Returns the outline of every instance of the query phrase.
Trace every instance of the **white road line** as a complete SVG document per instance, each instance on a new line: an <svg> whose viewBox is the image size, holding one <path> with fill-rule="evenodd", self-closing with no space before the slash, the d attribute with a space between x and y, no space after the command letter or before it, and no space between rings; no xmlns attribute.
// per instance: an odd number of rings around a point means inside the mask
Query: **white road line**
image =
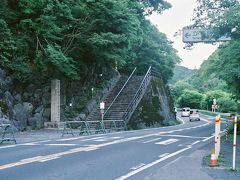
<svg viewBox="0 0 240 180"><path fill-rule="evenodd" d="M51 141L52 140L41 140L43 141L31 142L34 143L43 143Z"/></svg>
<svg viewBox="0 0 240 180"><path fill-rule="evenodd" d="M69 141L73 140L82 139L84 138L84 136L82 137L77 137L71 138L59 139L55 141Z"/></svg>
<svg viewBox="0 0 240 180"><path fill-rule="evenodd" d="M203 140L202 141L204 142L214 137L214 136L215 135L211 136L207 138L206 138Z"/></svg>
<svg viewBox="0 0 240 180"><path fill-rule="evenodd" d="M27 162L27 160L21 160L17 162L7 164L3 165L0 165L0 170L6 169L18 166L35 162L40 162L38 161L54 157L62 156L71 154L75 153L84 152L93 151L99 149L99 148L115 144L117 144L121 143L135 140L152 136L154 136L154 134L150 134L148 135L132 137L124 139L120 139L112 141L113 142L108 142L92 146L86 147L81 147L57 153L50 154L45 156L40 156L29 158Z"/></svg>
<svg viewBox="0 0 240 180"><path fill-rule="evenodd" d="M83 142L93 140L102 139L107 137L95 137L93 138L86 139L80 140Z"/></svg>
<svg viewBox="0 0 240 180"><path fill-rule="evenodd" d="M77 144L43 144L46 146L77 146Z"/></svg>
<svg viewBox="0 0 240 180"><path fill-rule="evenodd" d="M42 159L44 160L40 160L37 162L44 162L57 159L61 157L51 157L53 158Z"/></svg>
<svg viewBox="0 0 240 180"><path fill-rule="evenodd" d="M115 179L116 180L123 180L127 179L132 176L140 172L153 166L165 160L181 153L191 148L192 147L188 147L184 148L180 150L170 154L164 157L150 163L136 170L132 171L127 174Z"/></svg>
<svg viewBox="0 0 240 180"><path fill-rule="evenodd" d="M161 138L157 138L155 139L154 139L142 142L143 143L147 143L159 140L159 139L163 139Z"/></svg>
<svg viewBox="0 0 240 180"><path fill-rule="evenodd" d="M176 139L169 139L164 141L163 141L155 143L155 144L164 145L168 145L176 142L180 140Z"/></svg>
<svg viewBox="0 0 240 180"><path fill-rule="evenodd" d="M4 146L0 147L0 149L3 149L13 147L20 146L18 145L7 145L9 146Z"/></svg>
<svg viewBox="0 0 240 180"><path fill-rule="evenodd" d="M178 117L176 118L179 119L182 123L183 126L186 122L182 119L183 118Z"/></svg>
<svg viewBox="0 0 240 180"><path fill-rule="evenodd" d="M199 139L204 139L208 137L200 137L192 136L178 135L162 135L160 136L173 137L181 137L186 138Z"/></svg>
<svg viewBox="0 0 240 180"><path fill-rule="evenodd" d="M139 168L144 166L145 164L144 163L140 163L140 164L129 169L134 170L139 169Z"/></svg>
<svg viewBox="0 0 240 180"><path fill-rule="evenodd" d="M194 142L190 145L194 145L200 142L199 140Z"/></svg>
<svg viewBox="0 0 240 180"><path fill-rule="evenodd" d="M161 158L166 156L170 154L171 153L165 153L158 156L159 157Z"/></svg>
<svg viewBox="0 0 240 180"><path fill-rule="evenodd" d="M21 145L28 146L38 145L34 143L25 143Z"/></svg>
<svg viewBox="0 0 240 180"><path fill-rule="evenodd" d="M120 139L122 137L106 137L106 138L94 140L94 141L98 142L102 142L107 141L114 139Z"/></svg>

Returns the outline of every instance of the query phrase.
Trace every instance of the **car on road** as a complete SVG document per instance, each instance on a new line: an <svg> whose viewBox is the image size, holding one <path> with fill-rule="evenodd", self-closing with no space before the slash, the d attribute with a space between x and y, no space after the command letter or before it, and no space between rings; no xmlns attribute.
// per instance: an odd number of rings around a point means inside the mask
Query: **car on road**
<svg viewBox="0 0 240 180"><path fill-rule="evenodd" d="M190 113L190 110L192 110L188 107L184 107L183 109L182 107L181 117L189 117Z"/></svg>
<svg viewBox="0 0 240 180"><path fill-rule="evenodd" d="M191 110L190 113L189 117L189 121L194 121L195 120L200 121L200 114L199 116L198 110Z"/></svg>

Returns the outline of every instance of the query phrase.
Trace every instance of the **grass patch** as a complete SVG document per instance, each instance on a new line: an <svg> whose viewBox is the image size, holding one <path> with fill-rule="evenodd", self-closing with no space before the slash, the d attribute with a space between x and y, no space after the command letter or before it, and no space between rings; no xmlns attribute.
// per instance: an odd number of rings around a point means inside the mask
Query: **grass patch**
<svg viewBox="0 0 240 180"><path fill-rule="evenodd" d="M220 152L219 156L217 161L219 166L222 167L224 167L225 169L226 165L226 164L224 160L224 153ZM204 156L202 162L203 166L209 166L209 163L211 158L211 154Z"/></svg>
<svg viewBox="0 0 240 180"><path fill-rule="evenodd" d="M210 111L206 111L200 110L200 113L206 115L214 117L218 115L219 113L212 112ZM221 117L227 119L229 118L229 116L224 114L220 113Z"/></svg>

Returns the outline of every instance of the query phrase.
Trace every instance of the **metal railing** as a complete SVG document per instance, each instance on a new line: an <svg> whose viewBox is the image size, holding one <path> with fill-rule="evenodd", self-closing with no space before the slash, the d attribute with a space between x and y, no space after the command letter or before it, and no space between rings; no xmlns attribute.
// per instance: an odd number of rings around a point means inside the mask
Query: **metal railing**
<svg viewBox="0 0 240 180"><path fill-rule="evenodd" d="M59 130L62 130L61 136L63 137L65 135L71 134L73 137L75 134L82 135L87 135L103 133L120 131L123 130L125 130L125 124L123 120L107 120L103 122L101 121L64 121L59 123L58 126ZM105 123L109 123L108 129L107 127L106 129L104 123Z"/></svg>
<svg viewBox="0 0 240 180"><path fill-rule="evenodd" d="M128 121L138 104L142 98L146 90L149 83L150 83L151 77L151 66L150 66L147 72L144 77L140 86L133 98L133 99L126 110L122 118L124 121L126 125Z"/></svg>
<svg viewBox="0 0 240 180"><path fill-rule="evenodd" d="M133 75L136 70L136 66L127 80L124 84L120 91L118 93L113 100L109 106L106 110L104 114L102 115L105 116L105 115L109 110L112 106L118 97L125 87Z"/></svg>

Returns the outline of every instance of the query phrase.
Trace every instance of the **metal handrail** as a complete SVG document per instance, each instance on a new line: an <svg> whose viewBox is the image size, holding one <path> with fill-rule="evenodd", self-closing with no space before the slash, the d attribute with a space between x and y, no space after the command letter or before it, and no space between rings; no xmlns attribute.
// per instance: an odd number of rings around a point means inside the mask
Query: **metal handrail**
<svg viewBox="0 0 240 180"><path fill-rule="evenodd" d="M122 118L125 122L126 123L127 123L126 121L128 120L129 116L129 114L133 113L134 109L134 104L135 106L135 108L138 104L137 100L139 101L142 99L140 98L144 93L146 91L142 91L144 88L145 90L148 85L148 84L150 81L149 77L151 77L151 66L150 66L143 79L142 82L133 98L133 99L129 105L128 106Z"/></svg>
<svg viewBox="0 0 240 180"><path fill-rule="evenodd" d="M115 97L114 99L109 106L103 115L104 117L105 115L109 110L112 106L113 104L116 100L126 85L130 79L133 75L136 70L136 66L127 80L124 84L120 91L118 93Z"/></svg>

